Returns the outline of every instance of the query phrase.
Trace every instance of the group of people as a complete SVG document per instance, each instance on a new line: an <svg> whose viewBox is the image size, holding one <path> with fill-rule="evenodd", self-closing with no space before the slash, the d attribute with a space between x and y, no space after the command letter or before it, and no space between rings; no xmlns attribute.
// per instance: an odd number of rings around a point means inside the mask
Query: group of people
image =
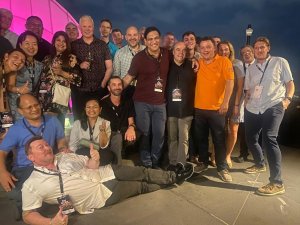
<svg viewBox="0 0 300 225"><path fill-rule="evenodd" d="M232 44L217 37L197 37L193 31L184 32L181 41L177 41L173 33L168 32L163 40L159 28L152 26L139 30L133 26L128 27L124 36L120 29L113 29L110 19L102 19L99 26L100 38L95 36L93 19L87 15L80 17L79 26L82 35L80 39L77 26L72 23L67 23L65 31L58 31L53 36L52 45L42 38L43 26L40 17L32 16L26 20L26 30L15 40L10 33L8 19L11 12L6 9L0 9L0 34L16 48L5 50L1 62L1 78L5 79L6 90L1 88L1 111L10 110L16 123L9 128L0 145L0 180L2 187L16 199L19 208L23 197L23 217L26 223L35 224L67 224L67 216L60 210L53 219L45 218L35 211L43 202L55 203L60 196L70 195L74 208L81 213L86 213L134 195L156 190L164 186L176 183L180 184L195 172L202 173L208 168L209 163L216 166L218 174L224 182L233 182L229 171L232 166L231 155L239 133L240 141L240 162L247 160L249 149L254 157L254 165L246 169L244 173L257 173L266 171L264 153L268 157L270 173L270 183L256 190L258 194L265 195L283 194L285 190L281 176L281 153L276 139L283 116L292 99L295 89L292 75L288 62L283 58L270 56L270 41L265 37L258 37L253 45L243 46L240 50L242 61L236 59ZM70 107L53 101L54 87L57 83L71 89L72 109L75 121L67 143L63 131L65 116ZM122 167L122 155L126 146L138 140L141 167ZM160 170L164 143L167 137L169 165L166 171ZM8 171L5 165L7 154L13 150L15 161L12 171ZM213 145L213 153L209 154L209 134L211 134ZM70 184L79 186L75 192ZM262 134L262 145L258 140ZM109 40L112 33L113 43ZM123 36L127 42L124 46Z"/></svg>

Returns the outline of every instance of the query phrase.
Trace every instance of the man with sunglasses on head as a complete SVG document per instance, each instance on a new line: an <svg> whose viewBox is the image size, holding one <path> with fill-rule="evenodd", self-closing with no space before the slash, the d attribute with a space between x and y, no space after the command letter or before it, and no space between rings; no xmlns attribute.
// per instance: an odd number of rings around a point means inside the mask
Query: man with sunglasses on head
<svg viewBox="0 0 300 225"><path fill-rule="evenodd" d="M38 135L43 137L51 146L59 151L68 151L67 143L64 137L64 132L62 127L57 118L49 115L42 115L42 111L39 101L31 94L25 94L18 97L17 102L18 111L24 117L17 121L14 125L10 127L5 137L0 145L0 182L3 189L8 193L9 197L15 200L19 211L21 210L21 189L24 182L32 172L32 162L27 159L25 152L25 143L34 136ZM13 150L14 160L12 171L8 171L5 163L7 155Z"/></svg>

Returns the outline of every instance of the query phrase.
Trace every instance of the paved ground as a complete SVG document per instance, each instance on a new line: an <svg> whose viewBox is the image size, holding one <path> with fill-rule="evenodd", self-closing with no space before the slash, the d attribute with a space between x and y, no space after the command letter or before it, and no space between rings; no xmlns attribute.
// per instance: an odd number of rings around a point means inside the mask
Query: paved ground
<svg viewBox="0 0 300 225"><path fill-rule="evenodd" d="M202 176L194 177L187 182L180 186L162 190L152 193L134 197L113 206L95 211L92 215L74 215L70 217L69 224L76 225L184 225L300 225L300 219L300 149L295 149L286 147L282 147L283 157L283 176L286 189L286 194L282 195L270 197L263 197L253 194L257 187L268 182L268 172L254 175L245 174L241 171L252 164L248 162L241 164L235 163L231 171L234 181L230 184L223 183L217 176L216 169L210 167ZM13 218L13 210L12 203L6 199L3 191L0 191L0 225L22 225L22 222L15 222ZM52 207L45 210L47 214L51 214L50 210L56 210Z"/></svg>

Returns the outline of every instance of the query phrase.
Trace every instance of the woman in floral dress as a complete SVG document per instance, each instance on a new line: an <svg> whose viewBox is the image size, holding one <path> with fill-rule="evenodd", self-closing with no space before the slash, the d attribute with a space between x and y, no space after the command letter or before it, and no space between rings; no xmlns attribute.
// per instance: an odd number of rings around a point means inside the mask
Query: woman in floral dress
<svg viewBox="0 0 300 225"><path fill-rule="evenodd" d="M45 113L56 115L64 128L65 113L66 114L69 107L55 103L53 103L53 94L55 82L56 83L70 88L70 84L71 85L81 86L81 74L79 66L75 55L71 54L71 48L69 39L66 33L62 31L57 31L54 35L52 40L53 50L51 55L45 57L43 61L44 66L43 69L40 82L39 99L42 104L43 109Z"/></svg>

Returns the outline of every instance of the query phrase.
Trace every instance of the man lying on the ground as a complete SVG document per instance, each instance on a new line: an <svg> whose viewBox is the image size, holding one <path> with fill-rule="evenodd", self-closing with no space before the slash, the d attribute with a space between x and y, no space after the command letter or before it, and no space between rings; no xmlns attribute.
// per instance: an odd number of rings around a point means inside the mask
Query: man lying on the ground
<svg viewBox="0 0 300 225"><path fill-rule="evenodd" d="M95 209L114 204L129 197L144 193L155 191L161 188L175 184L181 184L193 174L193 168L190 163L184 166L179 164L176 172L150 169L142 167L135 167L112 165L100 166L99 163L100 156L98 151L94 149L92 144L90 147L90 152L91 158L73 153L61 153L54 155L52 149L42 137L37 136L30 139L25 146L27 157L34 163L34 170L31 175L24 184L22 189L23 205L23 218L26 223L39 225L50 224L68 224L68 218L67 213L75 210L82 214L92 213ZM47 218L41 215L37 210L41 207L43 202L51 204L56 204L60 201L60 211L52 218Z"/></svg>

